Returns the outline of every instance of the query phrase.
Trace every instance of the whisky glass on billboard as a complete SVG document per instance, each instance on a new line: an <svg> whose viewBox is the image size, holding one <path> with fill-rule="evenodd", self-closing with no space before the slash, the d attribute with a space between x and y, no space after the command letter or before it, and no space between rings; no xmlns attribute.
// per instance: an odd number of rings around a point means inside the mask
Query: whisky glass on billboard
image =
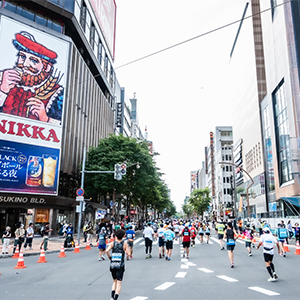
<svg viewBox="0 0 300 300"><path fill-rule="evenodd" d="M27 167L26 176L26 185L29 186L36 187L41 186L42 182L43 170L43 158L41 157L33 156L29 156Z"/></svg>
<svg viewBox="0 0 300 300"><path fill-rule="evenodd" d="M55 156L43 155L44 170L43 173L43 186L46 187L53 187L55 181L56 175L57 157Z"/></svg>

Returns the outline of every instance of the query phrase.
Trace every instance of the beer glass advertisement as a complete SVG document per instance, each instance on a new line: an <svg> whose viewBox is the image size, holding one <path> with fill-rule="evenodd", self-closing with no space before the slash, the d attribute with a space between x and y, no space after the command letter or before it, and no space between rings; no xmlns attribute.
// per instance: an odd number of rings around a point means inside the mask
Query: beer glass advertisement
<svg viewBox="0 0 300 300"><path fill-rule="evenodd" d="M58 180L62 129L62 121L69 50L69 42L65 41L54 36L25 25L9 18L1 16L0 41L0 146L1 150L0 163L0 190L25 193L57 194L57 184ZM56 171L47 184L47 173L49 169ZM8 181L9 175L14 177Z"/></svg>
<svg viewBox="0 0 300 300"><path fill-rule="evenodd" d="M59 168L58 170L59 149L54 149L31 145L5 141L2 141L0 148L0 190L8 192L23 192L25 191L29 193L40 194L56 195Z"/></svg>

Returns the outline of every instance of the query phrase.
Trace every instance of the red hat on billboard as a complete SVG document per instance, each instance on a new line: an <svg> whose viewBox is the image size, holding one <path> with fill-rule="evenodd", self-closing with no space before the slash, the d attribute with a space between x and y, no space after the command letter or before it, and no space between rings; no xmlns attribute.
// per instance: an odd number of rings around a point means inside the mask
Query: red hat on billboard
<svg viewBox="0 0 300 300"><path fill-rule="evenodd" d="M15 35L16 39L12 41L17 50L22 51L24 51L39 57L48 61L53 64L56 63L57 54L53 51L50 50L44 46L36 42L34 36L27 32L23 31Z"/></svg>

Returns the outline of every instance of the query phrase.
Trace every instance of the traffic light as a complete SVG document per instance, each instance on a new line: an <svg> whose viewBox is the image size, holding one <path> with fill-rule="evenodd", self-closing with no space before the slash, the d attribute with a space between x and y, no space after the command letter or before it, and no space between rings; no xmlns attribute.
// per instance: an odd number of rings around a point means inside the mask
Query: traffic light
<svg viewBox="0 0 300 300"><path fill-rule="evenodd" d="M123 163L121 166L121 175L123 175L121 176L126 175L126 164Z"/></svg>
<svg viewBox="0 0 300 300"><path fill-rule="evenodd" d="M122 178L121 169L121 165L119 164L115 164L114 175L114 179L119 180L123 179Z"/></svg>

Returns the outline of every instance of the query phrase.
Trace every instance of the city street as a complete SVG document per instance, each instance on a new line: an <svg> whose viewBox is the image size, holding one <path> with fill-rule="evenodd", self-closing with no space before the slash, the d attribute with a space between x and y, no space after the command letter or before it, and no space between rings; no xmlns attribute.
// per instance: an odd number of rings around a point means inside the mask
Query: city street
<svg viewBox="0 0 300 300"><path fill-rule="evenodd" d="M181 246L176 240L171 261L158 258L158 246L156 241L154 244L151 259L145 259L144 243L140 233L138 233L135 241L133 259L126 262L125 273L121 293L119 299L129 300L194 299L267 299L271 297L282 299L299 299L299 289L298 272L300 264L300 256L294 254L295 246L289 245L290 251L285 258L275 255L274 265L279 278L277 282L267 282L269 277L264 264L262 253L262 249L253 249L253 256L249 258L242 239L237 242L235 253L235 268L231 269L226 250L221 251L216 238L213 234L210 243L201 245L197 237L196 247L190 249L190 259L182 259ZM37 263L39 255L24 256L25 269L13 269L17 264L17 259L7 258L0 260L1 283L0 288L1 299L7 300L14 299L48 300L73 299L83 300L96 299L110 299L110 293L112 281L108 260L99 262L97 248L92 246L92 250L80 249L80 253L66 252L67 258L58 258L58 252L46 253L46 263Z"/></svg>

